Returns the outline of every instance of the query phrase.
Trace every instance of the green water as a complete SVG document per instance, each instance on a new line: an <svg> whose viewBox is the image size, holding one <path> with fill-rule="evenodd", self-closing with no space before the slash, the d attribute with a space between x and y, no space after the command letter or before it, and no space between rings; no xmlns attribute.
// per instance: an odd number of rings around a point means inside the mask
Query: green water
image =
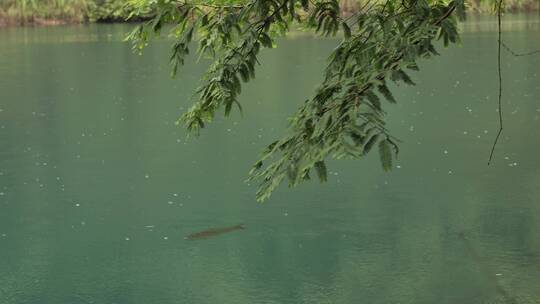
<svg viewBox="0 0 540 304"><path fill-rule="evenodd" d="M540 55L518 58L503 54L505 128L492 166L485 165L497 127L496 37L494 20L474 17L463 26L463 46L444 50L441 58L421 62L421 72L412 75L418 86L396 88L397 105L387 105L389 127L402 141L400 158L392 172L382 173L376 153L361 161L332 162L329 183L312 182L294 189L280 188L266 204L254 201L255 186L244 183L247 172L263 146L284 133L287 118L318 83L326 56L337 42L299 35L280 42L278 49L264 51L256 81L246 86L241 98L245 114L217 120L197 138L186 139L185 131L173 123L186 106L206 63L187 65L176 80L168 79L168 41L160 41L137 57L121 39L130 26L84 26L43 28L10 28L0 30L0 304L38 304L301 303L466 303L540 303ZM504 37L518 52L540 48L540 20L536 17L506 17ZM184 241L185 235L212 227L224 227L245 223L247 229L200 241Z"/></svg>

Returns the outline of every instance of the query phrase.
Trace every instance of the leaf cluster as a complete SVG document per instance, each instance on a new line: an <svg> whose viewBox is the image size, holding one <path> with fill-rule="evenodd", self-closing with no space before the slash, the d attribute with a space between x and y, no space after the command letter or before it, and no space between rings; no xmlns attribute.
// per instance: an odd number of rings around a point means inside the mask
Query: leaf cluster
<svg viewBox="0 0 540 304"><path fill-rule="evenodd" d="M263 201L286 179L290 187L309 179L314 170L320 181L327 181L327 159L361 158L377 146L383 170L390 170L398 152L398 140L392 136L385 126L385 112L382 105L386 102L392 104L397 102L390 89L389 83L415 85L408 72L418 68L417 60L438 55L434 45L435 40L442 40L444 45L460 42L455 19L464 6L462 0L446 1L419 0L375 2L362 8L355 14L345 19L341 16L339 2L335 0L257 0L217 3L213 2L190 2L163 0L140 1L138 9L154 12L155 18L134 29L130 36L135 50L140 51L152 36L158 35L165 24L173 24L170 33L175 39L170 60L173 76L189 54L193 39L198 41L197 55L211 57L216 61L209 67L197 92L198 99L178 121L196 134L212 120L219 109L223 108L225 115L229 115L234 104L242 111L238 99L243 83L254 79L260 50L274 47L276 38L287 33L294 23L323 36L333 36L342 30L343 39L330 55L324 73L324 79L311 97L305 101L291 118L288 132L281 138L268 145L250 172L250 180L259 181L258 200Z"/></svg>

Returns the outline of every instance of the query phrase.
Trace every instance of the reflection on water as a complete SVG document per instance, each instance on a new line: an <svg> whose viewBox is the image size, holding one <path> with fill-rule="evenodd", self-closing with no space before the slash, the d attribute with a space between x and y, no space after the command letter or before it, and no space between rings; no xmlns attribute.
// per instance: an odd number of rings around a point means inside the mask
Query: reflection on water
<svg viewBox="0 0 540 304"><path fill-rule="evenodd" d="M315 182L293 189L280 189L267 204L254 202L255 186L242 182L261 148L284 132L287 118L319 81L325 58L338 41L300 36L280 42L280 48L264 52L257 80L247 85L243 93L244 115L216 121L198 138L186 138L184 130L173 126L178 115L186 108L205 64L187 64L177 80L168 79L168 43L162 40L138 57L120 39L129 26L108 26L7 29L0 32L0 304L8 303L361 303L540 303L540 173L538 132L540 111L539 57L518 58L504 54L504 95L505 129L492 166L485 166L497 124L494 23L472 18L463 27L463 47L444 50L441 59L421 62L422 71L413 75L418 87L396 87L399 105L387 105L391 130L403 141L399 162L391 173L382 173L376 154L357 162L342 161L329 164L330 181L322 186ZM506 42L518 50L540 49L538 18L530 17L507 18ZM243 222L249 229L195 242L184 241L184 236L213 227L228 227Z"/></svg>

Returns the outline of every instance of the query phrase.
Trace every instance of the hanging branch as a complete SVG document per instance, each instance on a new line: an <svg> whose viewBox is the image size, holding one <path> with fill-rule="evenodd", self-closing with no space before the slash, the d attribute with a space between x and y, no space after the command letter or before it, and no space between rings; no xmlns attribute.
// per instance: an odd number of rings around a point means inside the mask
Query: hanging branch
<svg viewBox="0 0 540 304"><path fill-rule="evenodd" d="M509 52L514 56L517 57L533 55L539 53L540 53L540 49L524 53L518 53L513 50L509 47L503 42L501 42L501 45Z"/></svg>
<svg viewBox="0 0 540 304"><path fill-rule="evenodd" d="M267 147L253 167L249 179L258 181L257 200L264 201L285 179L291 187L307 180L315 173L322 182L327 179L326 161L330 159L362 158L377 146L383 170L390 170L399 150L398 142L386 128L383 101L397 103L388 85L392 82L415 85L406 71L419 69L417 61L438 55L433 43L440 39L445 46L458 42L457 17L464 17L464 0L439 1L421 0L367 0L364 7L347 19L343 18L338 0L245 0L229 5L217 5L203 1L168 0L164 1L140 1L140 10L155 12L154 18L136 28L129 36L137 53L168 24L174 25L169 32L175 40L170 58L173 76L186 59L193 41L198 41L197 55L214 59L204 76L196 95L198 99L179 121L190 131L197 133L214 118L218 110L223 109L226 117L235 104L242 111L238 98L243 84L253 79L261 48L273 48L276 39L290 30L290 26L298 25L322 36L334 36L342 29L343 39L332 52L323 73L323 79L311 98L306 99L290 119L287 132Z"/></svg>
<svg viewBox="0 0 540 304"><path fill-rule="evenodd" d="M502 83L501 60L501 52L502 40L501 21L502 7L503 0L499 0L497 6L498 28L498 51L497 55L498 71L498 87L499 85L498 94L498 103L499 125L499 129L496 137L492 146L488 162L488 165L490 165L493 157L494 151L498 141L503 129L502 104L501 99L502 101Z"/></svg>

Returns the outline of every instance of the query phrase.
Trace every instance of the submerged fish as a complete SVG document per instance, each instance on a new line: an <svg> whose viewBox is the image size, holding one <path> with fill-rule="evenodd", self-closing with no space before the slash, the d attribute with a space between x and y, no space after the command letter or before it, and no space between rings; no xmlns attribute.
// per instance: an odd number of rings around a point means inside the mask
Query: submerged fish
<svg viewBox="0 0 540 304"><path fill-rule="evenodd" d="M246 229L245 225L244 224L240 224L238 225L229 227L219 228L213 228L203 231L191 234L185 237L184 239L191 240L195 240L207 238L234 231Z"/></svg>
<svg viewBox="0 0 540 304"><path fill-rule="evenodd" d="M496 292L504 298L504 303L511 304L515 304L519 303L516 297L503 285L501 283L498 278L501 274L495 272L493 268L488 264L486 259L481 256L475 246L471 241L464 230L458 233L458 236L464 243L467 254L472 258L472 260L478 264L486 277L490 279L495 288Z"/></svg>

